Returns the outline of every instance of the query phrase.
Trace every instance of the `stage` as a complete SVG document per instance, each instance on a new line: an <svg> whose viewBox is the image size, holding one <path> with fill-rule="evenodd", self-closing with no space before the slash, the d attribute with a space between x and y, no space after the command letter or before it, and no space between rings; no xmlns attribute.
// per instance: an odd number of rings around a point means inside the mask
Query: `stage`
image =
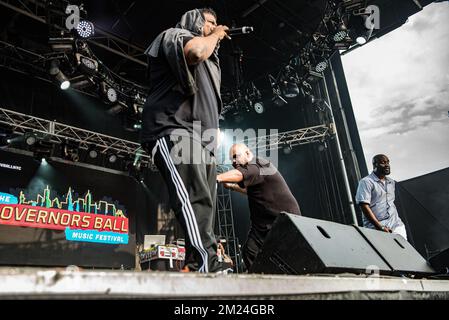
<svg viewBox="0 0 449 320"><path fill-rule="evenodd" d="M121 271L104 270L88 271L84 270L57 268L48 269L34 268L2 267L0 271L0 299L183 299L187 300L212 299L240 300L245 299L276 300L280 299L287 300L372 300L449 299L449 281L444 279L415 279L396 277L370 277L351 274L329 275L313 275L297 276L241 274L222 275L189 273Z"/></svg>

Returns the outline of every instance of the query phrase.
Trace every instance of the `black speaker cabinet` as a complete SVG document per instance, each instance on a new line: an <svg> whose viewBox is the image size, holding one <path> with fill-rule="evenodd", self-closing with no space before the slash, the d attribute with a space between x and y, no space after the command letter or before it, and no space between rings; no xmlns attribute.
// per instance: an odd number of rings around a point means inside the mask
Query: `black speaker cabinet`
<svg viewBox="0 0 449 320"><path fill-rule="evenodd" d="M430 259L429 261L432 267L436 269L439 273L442 273L449 274L449 248L446 249L440 252L431 258Z"/></svg>
<svg viewBox="0 0 449 320"><path fill-rule="evenodd" d="M266 239L263 247L249 271L254 273L283 274L336 273L365 273L376 268L382 274L389 274L392 270L364 238L358 230L351 226L315 219L290 214L282 213L276 220Z"/></svg>
<svg viewBox="0 0 449 320"><path fill-rule="evenodd" d="M354 226L361 234L372 246L392 270L392 275L413 275L422 276L434 274L435 270L430 265L416 250L413 246L400 235L383 232L367 228L358 227Z"/></svg>

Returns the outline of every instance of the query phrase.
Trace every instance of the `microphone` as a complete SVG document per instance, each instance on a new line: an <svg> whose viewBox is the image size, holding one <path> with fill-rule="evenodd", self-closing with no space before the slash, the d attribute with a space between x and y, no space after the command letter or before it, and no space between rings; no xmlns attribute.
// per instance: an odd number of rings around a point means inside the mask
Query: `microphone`
<svg viewBox="0 0 449 320"><path fill-rule="evenodd" d="M243 26L245 27L232 28L226 31L228 35L233 35L246 34L250 33L254 31L254 28L249 26Z"/></svg>

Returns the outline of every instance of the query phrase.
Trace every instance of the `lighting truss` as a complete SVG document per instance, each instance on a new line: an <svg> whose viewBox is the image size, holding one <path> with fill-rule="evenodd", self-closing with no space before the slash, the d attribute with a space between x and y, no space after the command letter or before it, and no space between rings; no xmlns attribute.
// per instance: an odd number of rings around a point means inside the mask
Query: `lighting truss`
<svg viewBox="0 0 449 320"><path fill-rule="evenodd" d="M254 151L262 149L273 150L288 146L292 147L305 144L316 142L323 141L325 137L329 134L329 126L325 125L316 126L289 131L260 137L256 138L248 139L247 146Z"/></svg>
<svg viewBox="0 0 449 320"><path fill-rule="evenodd" d="M331 126L324 124L316 126L298 129L295 130L248 139L247 141L236 141L236 143L245 143L252 151L257 153L266 150L274 150L286 147L293 147L310 143L321 142L328 136L334 133ZM217 158L223 160L229 150L220 149L220 151ZM219 173L230 169L232 165L222 164L221 163Z"/></svg>
<svg viewBox="0 0 449 320"><path fill-rule="evenodd" d="M105 31L100 28L96 27L96 36L87 41L90 43L129 60L146 67L147 63L145 59L144 48L139 47L129 42L111 34ZM20 1L12 0L0 0L0 5L8 8L42 23L47 23L46 18L46 13L47 1L37 0L24 0ZM68 17L63 10L57 10L53 9L51 13L63 21ZM61 1L61 8L70 4L68 1ZM64 30L61 26L53 25L56 29Z"/></svg>
<svg viewBox="0 0 449 320"><path fill-rule="evenodd" d="M0 108L0 124L5 124L11 126L14 132L18 134L24 134L31 131L44 134L49 138L52 143L60 144L67 140L79 143L79 148L88 150L95 146L101 153L113 152L117 154L126 155L134 155L139 152L141 156L142 163L147 164L151 169L155 168L150 159L150 155L142 154L141 146L138 142L133 142L110 136L59 123L55 121L51 121L20 113L6 109Z"/></svg>

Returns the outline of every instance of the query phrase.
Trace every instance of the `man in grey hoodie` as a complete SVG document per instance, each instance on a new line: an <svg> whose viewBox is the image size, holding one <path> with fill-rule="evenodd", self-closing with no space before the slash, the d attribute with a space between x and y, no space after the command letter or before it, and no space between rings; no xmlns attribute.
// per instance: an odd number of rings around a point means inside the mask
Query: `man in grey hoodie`
<svg viewBox="0 0 449 320"><path fill-rule="evenodd" d="M195 9L185 13L176 27L164 31L153 41L146 51L148 55L150 90L144 109L141 137L142 145L152 157L168 187L171 206L184 229L186 237L187 267L190 271L209 272L218 272L224 269L217 256L217 245L213 231L213 217L215 213L216 193L216 164L214 156L217 138L218 120L222 107L220 92L221 76L218 55L219 41L229 37L226 32L229 27L217 25L215 12L211 9Z"/></svg>

